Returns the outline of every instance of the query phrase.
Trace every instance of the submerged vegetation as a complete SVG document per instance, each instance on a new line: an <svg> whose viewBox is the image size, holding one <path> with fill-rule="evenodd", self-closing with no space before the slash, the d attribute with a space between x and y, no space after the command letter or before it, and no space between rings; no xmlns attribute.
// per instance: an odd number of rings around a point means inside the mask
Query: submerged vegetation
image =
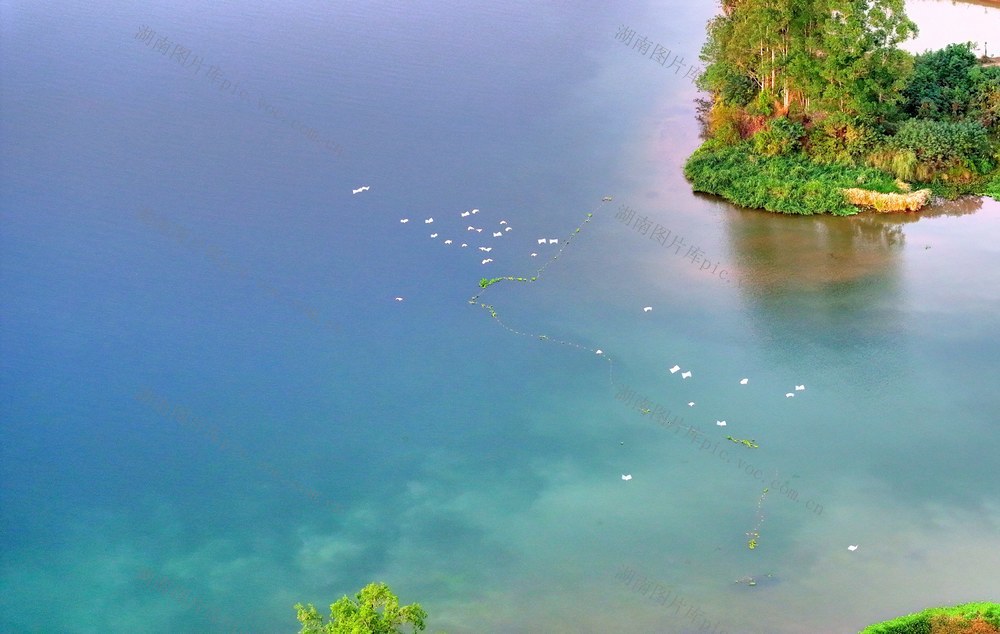
<svg viewBox="0 0 1000 634"><path fill-rule="evenodd" d="M968 603L951 607L930 608L919 613L904 616L869 626L863 630L860 634L987 634L1000 632L1000 603L990 602Z"/></svg>
<svg viewBox="0 0 1000 634"><path fill-rule="evenodd" d="M707 66L697 85L712 95L700 108L705 141L686 162L685 173L696 191L718 194L742 206L796 214L830 213L847 216L861 207L887 211L917 210L934 195L952 198L962 194L1000 195L1000 66L983 66L972 51L972 43L959 44L914 56L896 46L916 34L916 26L904 15L903 0L722 0L722 13L708 23L708 38L700 56Z"/></svg>

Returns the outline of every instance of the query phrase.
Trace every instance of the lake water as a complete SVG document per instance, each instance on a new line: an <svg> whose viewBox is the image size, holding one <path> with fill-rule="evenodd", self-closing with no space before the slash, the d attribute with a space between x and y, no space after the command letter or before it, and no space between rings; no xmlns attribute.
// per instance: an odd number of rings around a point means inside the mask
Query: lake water
<svg viewBox="0 0 1000 634"><path fill-rule="evenodd" d="M188 6L110 3L2 6L0 321L0 486L0 630L14 632L293 632L296 601L325 605L373 580L386 580L405 603L419 601L430 614L428 632L851 632L877 620L939 604L1000 599L1000 390L1000 204L990 199L956 201L910 216L788 217L743 210L691 192L679 169L698 142L688 64L695 61L714 3L459 4L362 2ZM930 1L908 3L930 47L1000 33L1000 10ZM469 301L483 276L530 276L546 265L537 283L500 282L482 294L514 335ZM615 38L623 25L651 41L646 53ZM667 408L676 424L657 423L643 408Z"/></svg>

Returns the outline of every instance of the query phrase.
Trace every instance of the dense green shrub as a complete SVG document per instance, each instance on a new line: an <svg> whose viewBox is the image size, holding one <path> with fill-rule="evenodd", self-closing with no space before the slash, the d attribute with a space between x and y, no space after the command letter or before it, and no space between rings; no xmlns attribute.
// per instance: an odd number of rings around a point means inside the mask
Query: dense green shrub
<svg viewBox="0 0 1000 634"><path fill-rule="evenodd" d="M977 64L976 55L971 52L971 44L952 44L943 49L935 51L929 51L915 57L913 73L907 86L903 91L904 99L901 110L910 117L932 118L936 120L949 119L961 116L967 113L972 89L969 73Z"/></svg>
<svg viewBox="0 0 1000 634"><path fill-rule="evenodd" d="M903 92L904 98L900 112L906 116L924 118L942 121L968 120L977 121L987 129L1000 123L1000 67L983 67L978 64L971 43L950 45L940 50L926 52L915 57L914 72Z"/></svg>
<svg viewBox="0 0 1000 634"><path fill-rule="evenodd" d="M863 158L884 144L885 140L880 130L872 125L864 123L855 118L838 113L820 118L814 121L805 136L804 150L808 156L819 163L830 164L853 165L861 163Z"/></svg>
<svg viewBox="0 0 1000 634"><path fill-rule="evenodd" d="M696 84L699 89L717 94L723 103L732 106L744 107L750 103L756 93L756 86L749 77L734 65L725 63L718 63L708 66L705 70L697 79Z"/></svg>
<svg viewBox="0 0 1000 634"><path fill-rule="evenodd" d="M758 115L769 116L773 113L776 100L776 96L771 91L761 91L746 105L746 111L752 115Z"/></svg>
<svg viewBox="0 0 1000 634"><path fill-rule="evenodd" d="M982 191L980 193L991 197L1000 202L1000 174L997 174L993 179L985 184Z"/></svg>
<svg viewBox="0 0 1000 634"><path fill-rule="evenodd" d="M1000 65L987 68L978 67L969 72L974 81L974 91L971 101L971 111L983 126L992 129L996 138L1000 138Z"/></svg>
<svg viewBox="0 0 1000 634"><path fill-rule="evenodd" d="M754 152L766 156L777 156L786 155L796 151L800 148L800 142L805 133L805 128L801 123L793 121L784 116L776 119L771 120L766 128L754 135L753 140Z"/></svg>
<svg viewBox="0 0 1000 634"><path fill-rule="evenodd" d="M986 129L977 122L951 122L922 119L913 119L900 125L898 131L891 139L889 144L892 149L913 151L918 161L941 167L966 159L978 168L980 162L989 160L992 152Z"/></svg>

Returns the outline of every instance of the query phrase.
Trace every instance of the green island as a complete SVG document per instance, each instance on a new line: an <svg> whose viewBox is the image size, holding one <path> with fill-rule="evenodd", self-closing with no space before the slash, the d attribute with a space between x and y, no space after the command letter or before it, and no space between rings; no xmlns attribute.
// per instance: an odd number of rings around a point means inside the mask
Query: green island
<svg viewBox="0 0 1000 634"><path fill-rule="evenodd" d="M701 58L706 66L696 85L711 96L698 102L704 142L687 160L683 171L695 191L719 195L736 204L780 213L853 215L861 211L917 211L935 196L952 199L962 195L985 195L1000 199L1000 58L976 57L972 43L952 44L943 49L914 55L897 47L917 33L917 26L905 16L903 0L721 0L722 13L709 21Z"/></svg>
<svg viewBox="0 0 1000 634"><path fill-rule="evenodd" d="M953 607L942 607L930 608L918 613L904 616L868 626L859 634L988 634L1000 632L1000 603L992 602L964 603Z"/></svg>

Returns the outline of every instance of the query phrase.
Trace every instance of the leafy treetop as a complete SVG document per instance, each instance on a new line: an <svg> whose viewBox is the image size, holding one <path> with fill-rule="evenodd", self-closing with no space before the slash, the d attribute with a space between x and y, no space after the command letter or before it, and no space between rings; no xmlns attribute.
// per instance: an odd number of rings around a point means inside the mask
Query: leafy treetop
<svg viewBox="0 0 1000 634"><path fill-rule="evenodd" d="M400 607L398 599L386 583L371 583L363 588L354 599L345 596L331 605L329 621L325 622L323 618L311 603L304 607L300 602L294 606L297 612L297 619L303 626L299 634L404 634L400 627L409 624L412 632L424 631L427 613L416 603Z"/></svg>

